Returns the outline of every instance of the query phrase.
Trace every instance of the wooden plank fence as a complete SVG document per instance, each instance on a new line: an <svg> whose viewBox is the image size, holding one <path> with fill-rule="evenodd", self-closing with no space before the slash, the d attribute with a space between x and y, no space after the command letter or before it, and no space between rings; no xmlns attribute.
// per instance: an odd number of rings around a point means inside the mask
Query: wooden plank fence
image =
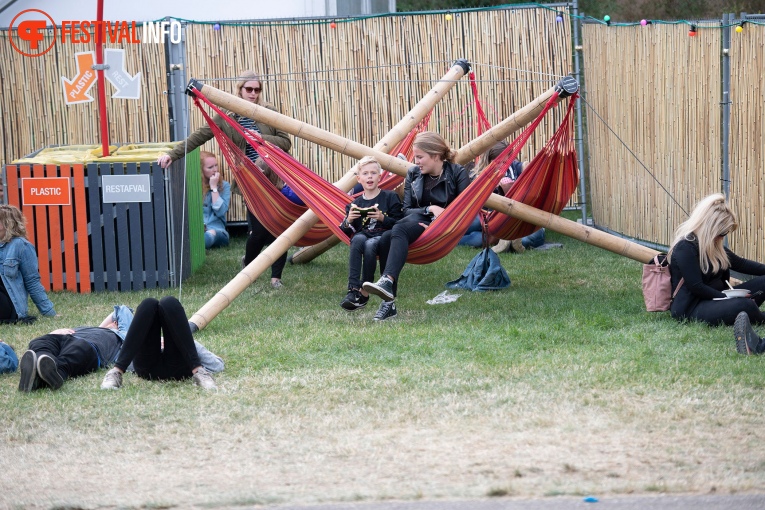
<svg viewBox="0 0 765 510"><path fill-rule="evenodd" d="M36 247L42 286L48 290L88 293L92 290L90 272L87 201L84 192L84 165L8 165L3 170L3 179L7 186L6 202L20 209L26 218L29 241ZM23 204L21 194L21 179L30 177L67 177L73 180L73 189L71 205L33 206Z"/></svg>
<svg viewBox="0 0 765 510"><path fill-rule="evenodd" d="M41 282L45 290L87 293L94 291L132 291L150 288L166 288L189 276L192 270L191 253L204 257L204 243L200 213L198 218L187 217L189 208L201 211L201 184L184 197L182 165L178 162L168 169L167 174L178 176L167 180L165 170L152 163L91 163L70 165L8 165L3 168L3 180L7 188L6 202L21 209L27 220L28 237L37 249ZM28 177L66 177L71 180L71 205L40 206L24 204L21 192L21 180ZM102 201L102 177L113 175L149 175L151 202L111 203ZM191 248L189 229L198 231ZM168 226L168 209L176 219Z"/></svg>

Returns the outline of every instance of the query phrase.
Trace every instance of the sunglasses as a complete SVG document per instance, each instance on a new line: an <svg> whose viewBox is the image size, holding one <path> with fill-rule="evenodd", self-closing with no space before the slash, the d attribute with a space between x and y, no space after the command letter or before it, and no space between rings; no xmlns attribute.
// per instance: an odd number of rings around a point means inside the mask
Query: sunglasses
<svg viewBox="0 0 765 510"><path fill-rule="evenodd" d="M729 231L727 231L725 232L720 234L718 237L723 238L729 234Z"/></svg>
<svg viewBox="0 0 765 510"><path fill-rule="evenodd" d="M242 87L242 89L246 91L248 93L259 93L263 90L262 89L261 87Z"/></svg>

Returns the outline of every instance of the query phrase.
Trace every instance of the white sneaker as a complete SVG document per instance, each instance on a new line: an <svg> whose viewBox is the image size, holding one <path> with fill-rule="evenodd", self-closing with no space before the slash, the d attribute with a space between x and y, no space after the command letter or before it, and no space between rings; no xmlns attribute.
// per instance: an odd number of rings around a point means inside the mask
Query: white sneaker
<svg viewBox="0 0 765 510"><path fill-rule="evenodd" d="M193 374L192 379L194 384L206 390L216 390L217 387L211 375L204 367L201 367Z"/></svg>
<svg viewBox="0 0 765 510"><path fill-rule="evenodd" d="M122 385L122 373L116 367L109 370L106 374L101 384L101 389L119 389Z"/></svg>
<svg viewBox="0 0 765 510"><path fill-rule="evenodd" d="M491 250L498 254L503 253L509 250L511 243L509 240L500 239L500 240Z"/></svg>

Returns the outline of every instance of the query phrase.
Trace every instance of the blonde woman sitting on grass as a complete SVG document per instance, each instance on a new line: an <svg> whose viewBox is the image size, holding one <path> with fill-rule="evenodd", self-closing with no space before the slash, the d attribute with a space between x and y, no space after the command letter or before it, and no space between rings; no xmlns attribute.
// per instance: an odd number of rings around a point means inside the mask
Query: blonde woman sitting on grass
<svg viewBox="0 0 765 510"><path fill-rule="evenodd" d="M740 257L723 245L725 237L738 227L737 218L722 194L713 194L701 200L695 207L688 220L681 224L676 231L674 241L668 254L674 299L670 308L672 317L679 320L692 319L712 325L734 325L738 351L743 354L762 353L765 347L750 326L750 322L765 324L765 315L759 308L765 300L765 264L760 263ZM750 291L745 297L729 298L723 291L729 288L730 270L757 277L734 287Z"/></svg>

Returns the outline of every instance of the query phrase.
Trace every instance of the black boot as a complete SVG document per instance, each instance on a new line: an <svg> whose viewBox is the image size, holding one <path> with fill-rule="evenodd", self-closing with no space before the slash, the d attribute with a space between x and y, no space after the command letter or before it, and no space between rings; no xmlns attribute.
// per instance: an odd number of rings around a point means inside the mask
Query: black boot
<svg viewBox="0 0 765 510"><path fill-rule="evenodd" d="M738 353L747 355L754 354L760 354L762 351L761 346L762 340L753 330L747 313L743 311L737 315L734 325L734 333L736 341L736 346Z"/></svg>

